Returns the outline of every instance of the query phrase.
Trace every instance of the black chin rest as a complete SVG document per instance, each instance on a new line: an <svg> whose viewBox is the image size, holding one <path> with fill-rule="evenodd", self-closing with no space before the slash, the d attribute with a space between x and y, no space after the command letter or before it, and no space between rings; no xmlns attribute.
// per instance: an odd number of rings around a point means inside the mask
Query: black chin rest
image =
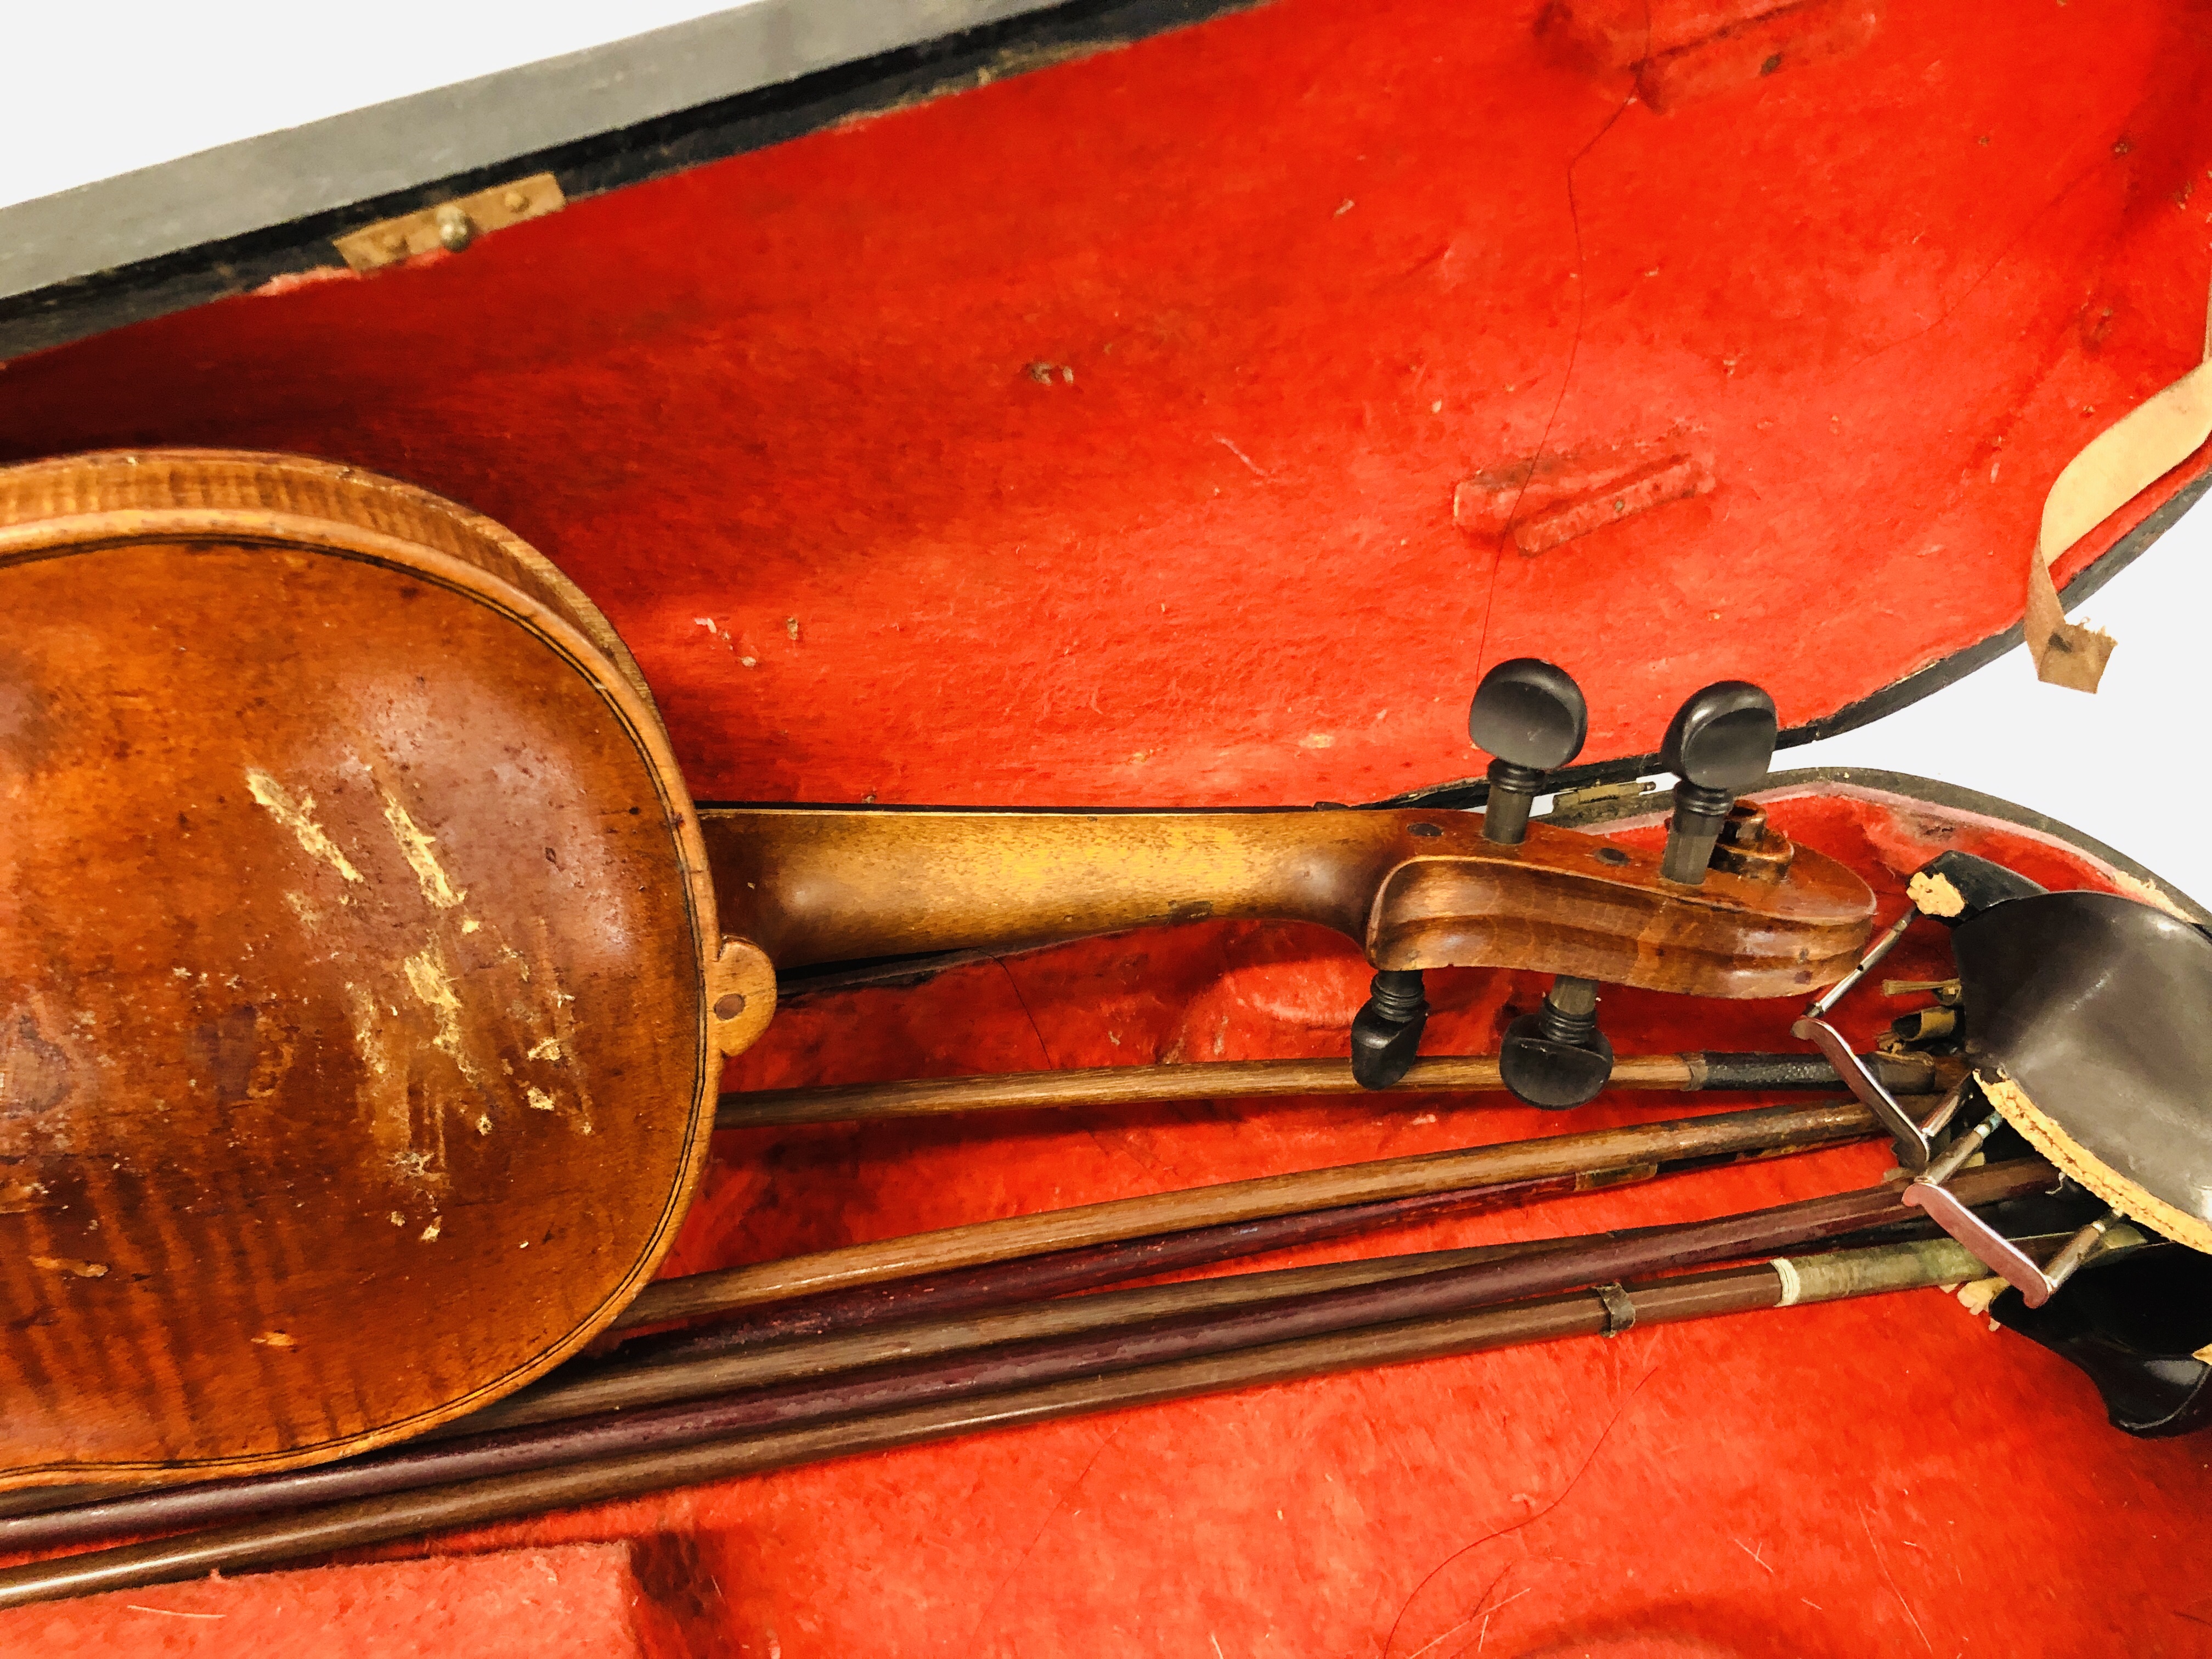
<svg viewBox="0 0 2212 1659"><path fill-rule="evenodd" d="M2098 1194L2142 1222L2187 1231L2180 1220L2162 1224L2128 1206L2130 1186L2212 1229L2212 943L2198 929L2154 907L2112 894L2072 891L2030 894L1996 903L1956 927L1952 937L1966 1013L1970 1057L2000 1067L2058 1133L2120 1178L2123 1191Z"/></svg>

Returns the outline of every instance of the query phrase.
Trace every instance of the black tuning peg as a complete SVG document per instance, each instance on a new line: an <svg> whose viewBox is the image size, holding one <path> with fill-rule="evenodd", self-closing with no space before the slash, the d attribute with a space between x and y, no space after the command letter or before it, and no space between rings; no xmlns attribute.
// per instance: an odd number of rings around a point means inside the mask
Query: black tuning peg
<svg viewBox="0 0 2212 1659"><path fill-rule="evenodd" d="M1558 976L1540 1012L1519 1018L1510 1024L1500 1045L1500 1073L1505 1087L1525 1103L1551 1109L1567 1109L1594 1100L1608 1081L1615 1056L1610 1042L1596 1027L1596 982L1582 977Z"/></svg>
<svg viewBox="0 0 2212 1659"><path fill-rule="evenodd" d="M1470 709L1469 732L1474 743L1495 757L1487 770L1490 787L1484 822L1485 837L1496 844L1517 845L1525 840L1531 807L1548 774L1575 758L1589 732L1587 706L1580 689L1564 670L1538 659L1524 658L1500 663L1483 677ZM1501 1077L1513 1094L1529 1103L1557 1109L1577 1106L1595 1097L1610 1076L1613 1057L1610 1044L1595 1028L1596 987L1589 980L1563 976L1556 981L1540 1013L1523 1017L1510 1026L1500 1052Z"/></svg>
<svg viewBox="0 0 2212 1659"><path fill-rule="evenodd" d="M1718 837L1736 796L1766 775L1779 730L1775 704L1766 692L1744 681L1725 681L1704 688L1684 703L1672 720L1662 742L1662 764L1679 776L1674 793L1674 811L1661 872L1668 880L1692 886L1703 883Z"/></svg>
<svg viewBox="0 0 2212 1659"><path fill-rule="evenodd" d="M1540 659L1527 658L1501 662L1483 677L1468 714L1470 738L1494 757L1488 769L1490 788L1484 821L1484 836L1495 843L1515 846L1525 840L1530 809L1547 774L1577 755L1587 736L1587 708L1580 690L1565 671ZM1429 1012L1420 971L1385 969L1374 975L1369 1000L1352 1022L1351 1042L1353 1075L1363 1087L1381 1090L1399 1082L1413 1063ZM1603 1064L1609 1073L1612 1053L1607 1048Z"/></svg>
<svg viewBox="0 0 2212 1659"><path fill-rule="evenodd" d="M1371 980L1370 999L1356 1016L1351 1031L1352 1066L1355 1081L1363 1088L1383 1090L1397 1083L1411 1066L1430 1011L1420 970L1379 970Z"/></svg>
<svg viewBox="0 0 2212 1659"><path fill-rule="evenodd" d="M1494 757L1488 769L1489 793L1484 819L1484 836L1492 842L1515 846L1524 841L1531 806L1547 772L1564 765L1579 752L1587 737L1588 711L1582 692L1566 672L1539 659L1525 658L1500 662L1484 676L1473 699L1468 727L1473 743Z"/></svg>

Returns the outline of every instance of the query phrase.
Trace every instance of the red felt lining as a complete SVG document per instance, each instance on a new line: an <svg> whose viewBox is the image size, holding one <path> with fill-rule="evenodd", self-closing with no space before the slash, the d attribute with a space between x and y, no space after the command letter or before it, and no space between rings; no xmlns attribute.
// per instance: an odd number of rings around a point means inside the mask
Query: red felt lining
<svg viewBox="0 0 2212 1659"><path fill-rule="evenodd" d="M2212 1653L2212 1625L2197 1622L2212 1457L2198 1442L2131 1443L2110 1429L2085 1378L1933 1292L1425 1364L783 1474L487 1537L588 1536L595 1526L697 1527L728 1566L732 1631L793 1653L1085 1655L1106 1651L1333 1654L1856 1655L1928 1650L2029 1655ZM1741 1105L1742 1100L1621 1093L1567 1119L1488 1097L1234 1103L724 1134L671 1272L1143 1191ZM1058 947L957 969L917 988L858 989L799 1000L731 1071L730 1086L783 1086L991 1069L1340 1054L1367 969L1334 935L1265 924L1204 923ZM1883 919L1902 911L1904 877L1946 848L1990 856L2055 887L2125 885L2064 844L2002 824L1867 794L1814 793L1776 802L1774 821L1874 880ZM1272 1257L1263 1265L1680 1219L1809 1196L1877 1178L1888 1158L1871 1146ZM1795 1002L1725 1004L1613 989L1601 1012L1620 1052L1787 1048ZM1463 969L1433 974L1430 1051L1480 1052L1544 989L1535 975ZM1948 968L1942 930L1922 921L1887 962L1883 977L1935 978ZM1841 1005L1842 1028L1864 1043L1904 1006L1869 990Z"/></svg>
<svg viewBox="0 0 2212 1659"><path fill-rule="evenodd" d="M111 1656L315 1656L315 1659L685 1659L714 1638L689 1582L699 1575L696 1557L672 1540L568 1545L282 1573L126 1591L0 1614L0 1642L9 1653L58 1659ZM673 1606L655 1599L673 1591Z"/></svg>
<svg viewBox="0 0 2212 1659"><path fill-rule="evenodd" d="M1588 759L1648 752L1684 694L1723 675L1768 684L1790 725L1827 714L2015 621L2043 491L2099 428L2194 364L2203 343L2212 34L2199 2L1894 0L1851 50L1726 81L1655 114L1632 72L1577 61L1534 7L1285 1L626 190L397 270L221 303L9 364L0 403L0 454L170 441L292 448L392 471L492 514L554 555L608 611L643 662L700 798L1095 804L1367 799L1477 769L1460 717L1482 667L1514 653L1550 656L1582 678L1594 713ZM1453 504L1460 483L1521 471L1535 512L1559 476L1581 478L1588 532L1532 555ZM1686 460L1714 486L1603 522L1623 455ZM1712 30L1743 9L1672 5L1652 25L1677 54ZM1796 7L1759 25L1819 33L1832 6ZM2154 504L2146 498L2092 539L2085 558Z"/></svg>

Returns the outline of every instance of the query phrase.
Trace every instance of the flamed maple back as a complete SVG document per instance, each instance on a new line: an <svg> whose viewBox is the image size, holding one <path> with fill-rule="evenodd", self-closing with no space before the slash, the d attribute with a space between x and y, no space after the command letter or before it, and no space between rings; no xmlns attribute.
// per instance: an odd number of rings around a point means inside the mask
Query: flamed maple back
<svg viewBox="0 0 2212 1659"><path fill-rule="evenodd" d="M643 682L602 617L546 562L495 526L408 487L331 465L262 455L109 454L0 472L0 1485L128 1473L180 1478L292 1463L398 1438L519 1385L580 1346L652 1273L682 1212L707 1146L711 1018L702 991L716 929L696 821Z"/></svg>

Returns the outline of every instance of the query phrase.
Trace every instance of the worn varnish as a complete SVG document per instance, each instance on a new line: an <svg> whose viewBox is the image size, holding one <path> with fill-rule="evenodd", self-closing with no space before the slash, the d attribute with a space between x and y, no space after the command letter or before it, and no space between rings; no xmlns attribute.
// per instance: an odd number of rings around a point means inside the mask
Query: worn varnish
<svg viewBox="0 0 2212 1659"><path fill-rule="evenodd" d="M1784 995L1832 982L1848 969L1869 935L1874 900L1863 880L1830 858L1802 851L1776 882L1715 871L1694 890L1663 880L1657 854L1538 823L1522 845L1500 846L1483 839L1479 814L1419 810L1080 813L957 811L892 811L710 808L702 814L723 916L782 966L960 948L999 947L1206 917L1273 917L1310 922L1353 938L1381 969L1509 965L1665 991L1734 998Z"/></svg>
<svg viewBox="0 0 2212 1659"><path fill-rule="evenodd" d="M605 623L555 571L495 527L405 487L305 460L192 453L104 456L0 474L0 1484L69 1480L93 1469L194 1476L281 1465L398 1438L523 1383L583 1342L649 1277L680 1216L706 1146L711 1083L702 985L714 925L691 810L650 703Z"/></svg>

